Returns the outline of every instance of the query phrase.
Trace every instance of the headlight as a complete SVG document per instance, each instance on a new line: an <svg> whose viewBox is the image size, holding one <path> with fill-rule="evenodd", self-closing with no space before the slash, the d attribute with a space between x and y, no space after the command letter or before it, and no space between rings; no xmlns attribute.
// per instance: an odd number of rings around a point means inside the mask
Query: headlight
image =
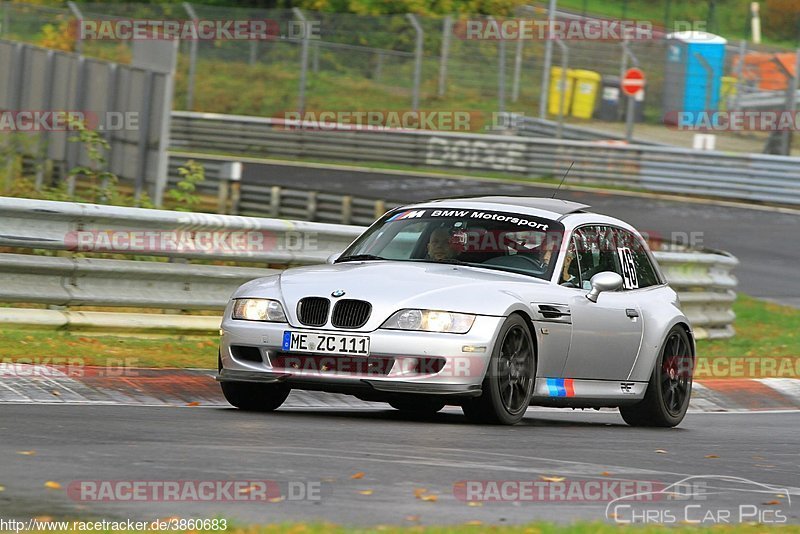
<svg viewBox="0 0 800 534"><path fill-rule="evenodd" d="M282 322L287 321L282 305L276 300L248 298L234 300L232 315L233 319L257 321Z"/></svg>
<svg viewBox="0 0 800 534"><path fill-rule="evenodd" d="M418 331L441 332L464 334L469 331L475 319L475 315L432 310L404 309L393 314L381 327L385 329L413 330Z"/></svg>

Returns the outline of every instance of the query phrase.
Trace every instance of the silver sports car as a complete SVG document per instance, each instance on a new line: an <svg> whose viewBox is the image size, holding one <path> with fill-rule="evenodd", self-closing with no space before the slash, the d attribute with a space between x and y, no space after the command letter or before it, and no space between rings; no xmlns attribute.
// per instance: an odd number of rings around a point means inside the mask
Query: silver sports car
<svg viewBox="0 0 800 534"><path fill-rule="evenodd" d="M472 421L511 424L519 422L530 405L578 408L617 407L630 425L675 426L683 419L690 399L695 348L691 327L640 233L619 219L588 212L585 205L555 199L498 197L428 201L393 210L374 223L341 254L332 256L326 264L291 269L243 284L231 297L222 322L218 381L228 402L242 410L271 411L281 406L292 388L347 393L366 400L387 402L396 409L431 414L448 405L458 405Z"/></svg>

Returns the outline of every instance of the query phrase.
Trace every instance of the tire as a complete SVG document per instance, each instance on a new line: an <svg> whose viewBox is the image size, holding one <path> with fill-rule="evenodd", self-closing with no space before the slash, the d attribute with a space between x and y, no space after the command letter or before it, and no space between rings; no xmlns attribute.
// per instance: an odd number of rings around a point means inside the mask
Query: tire
<svg viewBox="0 0 800 534"><path fill-rule="evenodd" d="M674 326L668 334L654 366L644 399L637 404L620 407L620 412L626 423L632 426L655 427L675 427L682 421L688 408L691 395L693 362L694 360L688 335L681 326Z"/></svg>
<svg viewBox="0 0 800 534"><path fill-rule="evenodd" d="M220 382L221 388L226 400L233 406L243 411L270 412L281 406L288 396L291 390L288 386L281 384L264 384L244 382ZM222 370L221 357L218 362L218 370Z"/></svg>
<svg viewBox="0 0 800 534"><path fill-rule="evenodd" d="M388 401L389 405L398 410L410 414L433 414L438 412L445 406L445 402L434 398L418 397L413 397L409 398L399 398Z"/></svg>
<svg viewBox="0 0 800 534"><path fill-rule="evenodd" d="M513 425L522 419L530 403L534 385L536 368L536 351L529 328L521 316L514 314L507 318L501 329L491 355L489 367L484 378L481 395L464 403L461 408L469 421L481 423Z"/></svg>

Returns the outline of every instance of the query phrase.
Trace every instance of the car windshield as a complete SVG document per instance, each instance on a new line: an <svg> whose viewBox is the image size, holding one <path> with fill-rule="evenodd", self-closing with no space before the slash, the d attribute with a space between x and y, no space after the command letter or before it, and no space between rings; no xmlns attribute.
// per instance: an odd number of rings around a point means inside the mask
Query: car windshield
<svg viewBox="0 0 800 534"><path fill-rule="evenodd" d="M337 259L337 263L366 260L384 260L450 263L523 274L544 279L550 278L556 261L564 230L563 225L556 221L530 215L499 211L457 208L437 208L391 211L361 236Z"/></svg>

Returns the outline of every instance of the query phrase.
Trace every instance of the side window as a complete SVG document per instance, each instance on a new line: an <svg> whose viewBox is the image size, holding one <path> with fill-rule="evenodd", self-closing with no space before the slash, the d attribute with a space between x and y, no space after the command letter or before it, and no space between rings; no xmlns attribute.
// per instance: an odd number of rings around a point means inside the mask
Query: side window
<svg viewBox="0 0 800 534"><path fill-rule="evenodd" d="M585 226L577 230L574 235L574 239L577 250L581 287L585 289L591 289L590 280L597 273L607 271L616 272L624 277L620 260L618 254L616 239L616 234L613 228L606 226Z"/></svg>
<svg viewBox="0 0 800 534"><path fill-rule="evenodd" d="M617 250L622 265L623 287L629 289L649 287L660 283L655 270L648 256L642 240L628 230L617 229Z"/></svg>
<svg viewBox="0 0 800 534"><path fill-rule="evenodd" d="M580 277L581 277L576 244L576 237L573 235L569 242L568 248L564 258L564 261L558 284L568 287L578 288L582 287Z"/></svg>

